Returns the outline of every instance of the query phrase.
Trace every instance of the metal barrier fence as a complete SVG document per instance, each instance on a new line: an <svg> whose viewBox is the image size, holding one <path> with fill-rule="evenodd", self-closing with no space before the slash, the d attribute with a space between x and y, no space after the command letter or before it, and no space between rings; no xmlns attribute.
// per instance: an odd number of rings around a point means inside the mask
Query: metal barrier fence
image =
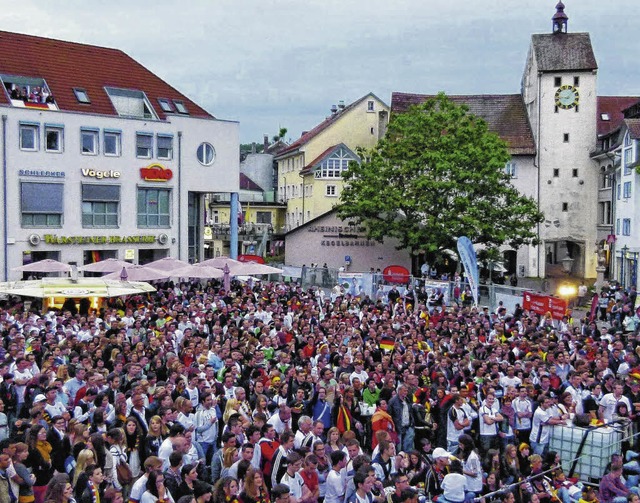
<svg viewBox="0 0 640 503"><path fill-rule="evenodd" d="M349 293L354 296L358 295L363 296L368 295L371 299L387 301L386 295L394 284L385 281L381 273L363 272L359 273L330 268L318 267L302 267L299 271L301 284L304 289L312 286L324 289L326 294ZM495 310L500 302L512 313L517 303L522 303L523 293L529 289L518 287L490 283L479 285L479 294L478 305L488 307L491 311ZM396 286L399 293L403 295L409 285L417 293L423 286L427 294L431 294L435 290L442 295L445 305L459 304L463 302L461 296L456 294L463 292L466 285L464 281L456 285L455 281L443 281L420 277L411 276L406 284Z"/></svg>

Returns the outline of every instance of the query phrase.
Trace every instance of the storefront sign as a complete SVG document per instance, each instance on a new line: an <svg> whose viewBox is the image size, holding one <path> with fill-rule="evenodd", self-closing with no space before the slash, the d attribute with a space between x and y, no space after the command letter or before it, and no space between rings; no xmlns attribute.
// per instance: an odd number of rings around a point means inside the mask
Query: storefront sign
<svg viewBox="0 0 640 503"><path fill-rule="evenodd" d="M348 234L358 233L363 233L367 230L363 227L351 226L311 226L307 228L307 232L314 233L343 233Z"/></svg>
<svg viewBox="0 0 640 503"><path fill-rule="evenodd" d="M124 254L124 259L127 260L134 260L135 258L135 249L125 249Z"/></svg>
<svg viewBox="0 0 640 503"><path fill-rule="evenodd" d="M551 313L552 319L561 319L566 313L568 305L567 300L549 296L534 294L526 291L523 295L523 309L532 311L543 316L547 313Z"/></svg>
<svg viewBox="0 0 640 503"><path fill-rule="evenodd" d="M60 245L96 244L122 244L137 243L144 244L155 243L158 238L153 235L121 236L62 236L51 234L44 234L44 240L45 244Z"/></svg>
<svg viewBox="0 0 640 503"><path fill-rule="evenodd" d="M375 241L363 240L365 239L358 240L336 239L328 239L320 241L320 246L327 246L334 247L338 246L347 247L351 246L368 247L372 247L376 245Z"/></svg>
<svg viewBox="0 0 640 503"><path fill-rule="evenodd" d="M65 178L65 172L58 171L40 170L31 170L26 169L18 171L19 176L45 177L58 178Z"/></svg>
<svg viewBox="0 0 640 503"><path fill-rule="evenodd" d="M154 163L144 168L140 168L140 175L142 179L146 181L165 182L171 180L173 176L172 170L165 167L159 164Z"/></svg>
<svg viewBox="0 0 640 503"><path fill-rule="evenodd" d="M119 171L109 170L97 170L85 168L81 170L82 176L87 177L99 179L112 178L116 179L121 177L121 173Z"/></svg>

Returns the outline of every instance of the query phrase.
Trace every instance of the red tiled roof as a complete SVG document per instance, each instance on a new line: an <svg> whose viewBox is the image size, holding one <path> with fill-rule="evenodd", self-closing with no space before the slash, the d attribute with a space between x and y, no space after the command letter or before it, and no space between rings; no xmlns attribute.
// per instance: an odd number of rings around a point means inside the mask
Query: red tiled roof
<svg viewBox="0 0 640 503"><path fill-rule="evenodd" d="M640 119L635 118L633 119L624 119L624 123L627 127L629 131L631 139L640 139Z"/></svg>
<svg viewBox="0 0 640 503"><path fill-rule="evenodd" d="M597 100L597 132L598 136L605 135L614 131L620 126L624 118L624 110L640 101L640 97L622 96L599 96ZM602 120L602 114L607 114L610 120Z"/></svg>
<svg viewBox="0 0 640 503"><path fill-rule="evenodd" d="M523 101L520 94L513 95L489 95L447 96L454 102L458 104L465 104L469 109L470 113L482 118L487 122L489 130L497 134L508 143L511 155L535 155L535 143ZM418 105L435 96L427 95L400 93L392 93L391 106L391 113L404 113L413 105Z"/></svg>
<svg viewBox="0 0 640 503"><path fill-rule="evenodd" d="M245 174L241 172L240 175L240 189L258 191L263 191L263 189L250 178Z"/></svg>
<svg viewBox="0 0 640 503"><path fill-rule="evenodd" d="M146 95L159 118L164 119L168 115L160 107L156 99L163 98L182 100L190 116L212 118L213 116L183 95L149 70L120 50L27 35L0 31L0 74L6 74L44 79L55 99L58 108L63 111L82 112L110 115L118 115L104 89L105 86L143 91ZM91 100L90 104L78 103L72 88L83 88ZM10 103L4 93L0 92L0 105Z"/></svg>

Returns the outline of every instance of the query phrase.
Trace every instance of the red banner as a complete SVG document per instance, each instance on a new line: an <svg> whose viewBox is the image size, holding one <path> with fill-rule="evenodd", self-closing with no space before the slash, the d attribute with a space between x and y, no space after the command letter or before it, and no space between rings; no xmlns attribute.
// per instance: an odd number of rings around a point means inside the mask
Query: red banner
<svg viewBox="0 0 640 503"><path fill-rule="evenodd" d="M550 312L553 319L561 319L566 313L568 305L567 300L558 298L529 292L525 292L523 295L523 309L532 311L538 314L543 315Z"/></svg>
<svg viewBox="0 0 640 503"><path fill-rule="evenodd" d="M597 310L599 301L599 297L598 293L595 293L592 300L592 303L590 311L590 316L589 321L592 322L596 321L597 315Z"/></svg>
<svg viewBox="0 0 640 503"><path fill-rule="evenodd" d="M237 259L238 261L246 263L252 263L265 264L265 261L263 257L256 255L249 254L245 254L243 255L239 255Z"/></svg>

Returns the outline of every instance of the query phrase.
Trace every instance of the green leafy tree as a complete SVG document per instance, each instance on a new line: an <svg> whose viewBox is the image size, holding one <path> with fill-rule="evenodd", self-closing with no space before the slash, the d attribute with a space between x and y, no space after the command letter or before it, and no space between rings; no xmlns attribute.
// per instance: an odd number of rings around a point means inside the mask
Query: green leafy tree
<svg viewBox="0 0 640 503"><path fill-rule="evenodd" d="M457 237L465 235L473 242L492 247L508 244L514 247L529 243L537 243L536 224L544 219L534 200L520 194L513 186L504 168L510 158L506 143L489 130L485 121L469 113L467 106L455 104L441 93L418 106L411 107L407 113L392 115L385 137L371 150L358 150L363 163L352 162L343 175L345 182L338 211L340 218L366 227L370 239L381 241L386 237L398 238L401 247L415 254L423 249L432 258L441 249L455 249Z"/></svg>

